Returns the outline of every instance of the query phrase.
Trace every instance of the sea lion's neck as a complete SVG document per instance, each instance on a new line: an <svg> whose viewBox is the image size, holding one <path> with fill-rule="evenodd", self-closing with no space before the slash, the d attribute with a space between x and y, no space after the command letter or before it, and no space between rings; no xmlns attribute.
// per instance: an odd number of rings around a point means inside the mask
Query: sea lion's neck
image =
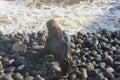
<svg viewBox="0 0 120 80"><path fill-rule="evenodd" d="M49 31L48 34L49 37L56 38L61 38L62 40L63 36L63 35L61 31Z"/></svg>

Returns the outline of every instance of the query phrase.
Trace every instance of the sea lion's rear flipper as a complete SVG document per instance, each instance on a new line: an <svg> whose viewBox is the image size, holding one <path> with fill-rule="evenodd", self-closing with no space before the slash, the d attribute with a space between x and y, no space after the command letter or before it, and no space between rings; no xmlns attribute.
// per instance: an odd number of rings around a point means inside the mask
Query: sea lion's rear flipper
<svg viewBox="0 0 120 80"><path fill-rule="evenodd" d="M46 50L45 48L41 48L40 50L39 48L39 53L37 55L38 58L43 58L47 55Z"/></svg>
<svg viewBox="0 0 120 80"><path fill-rule="evenodd" d="M62 67L63 73L70 73L72 71L73 59L71 54L70 47L68 47L65 58L64 59L62 63Z"/></svg>
<svg viewBox="0 0 120 80"><path fill-rule="evenodd" d="M67 59L68 69L68 73L70 73L72 69L73 61L73 60L71 52L70 45L68 48L67 55Z"/></svg>

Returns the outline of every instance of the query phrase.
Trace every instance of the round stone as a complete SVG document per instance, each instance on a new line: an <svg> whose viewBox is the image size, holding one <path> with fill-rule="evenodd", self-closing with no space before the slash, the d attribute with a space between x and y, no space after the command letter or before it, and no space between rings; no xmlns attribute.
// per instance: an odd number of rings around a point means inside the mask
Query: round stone
<svg viewBox="0 0 120 80"><path fill-rule="evenodd" d="M81 68L81 75L83 79L84 79L88 78L87 71L85 68Z"/></svg>
<svg viewBox="0 0 120 80"><path fill-rule="evenodd" d="M26 76L24 80L33 80L35 78L31 76Z"/></svg>
<svg viewBox="0 0 120 80"><path fill-rule="evenodd" d="M23 44L16 43L12 46L12 50L16 52L25 52L27 49L27 45Z"/></svg>
<svg viewBox="0 0 120 80"><path fill-rule="evenodd" d="M15 73L13 76L14 80L24 80L24 77L19 73Z"/></svg>

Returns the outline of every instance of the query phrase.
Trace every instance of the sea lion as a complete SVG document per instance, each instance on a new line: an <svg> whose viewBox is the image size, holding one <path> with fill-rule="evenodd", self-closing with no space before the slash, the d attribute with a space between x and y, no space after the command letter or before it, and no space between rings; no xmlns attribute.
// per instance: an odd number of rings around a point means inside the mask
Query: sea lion
<svg viewBox="0 0 120 80"><path fill-rule="evenodd" d="M55 20L49 20L46 25L47 25L48 31L48 36L46 42L45 48L48 54L50 54L54 55L55 59L58 60L62 68L64 74L69 73L71 72L73 59L72 58L70 46L68 43L68 42L65 41L64 38L62 31Z"/></svg>

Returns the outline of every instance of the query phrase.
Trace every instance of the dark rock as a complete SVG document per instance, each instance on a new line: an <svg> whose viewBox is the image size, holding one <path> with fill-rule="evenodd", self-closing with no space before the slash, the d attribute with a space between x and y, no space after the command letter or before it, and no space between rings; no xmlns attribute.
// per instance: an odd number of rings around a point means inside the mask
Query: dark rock
<svg viewBox="0 0 120 80"><path fill-rule="evenodd" d="M5 73L14 72L15 68L16 67L12 66L10 67L9 67L5 69Z"/></svg>
<svg viewBox="0 0 120 80"><path fill-rule="evenodd" d="M17 67L16 70L16 71L20 72L24 70L25 69L25 65L21 65Z"/></svg>
<svg viewBox="0 0 120 80"><path fill-rule="evenodd" d="M115 79L111 79L114 80L120 80L120 78L113 78Z"/></svg>
<svg viewBox="0 0 120 80"><path fill-rule="evenodd" d="M34 39L38 38L38 34L37 33L33 33L29 36Z"/></svg>
<svg viewBox="0 0 120 80"><path fill-rule="evenodd" d="M97 71L95 70L88 70L87 72L89 77L95 77L97 73Z"/></svg>
<svg viewBox="0 0 120 80"><path fill-rule="evenodd" d="M19 58L15 60L12 64L12 65L17 66L19 66L23 64L23 65L27 65L26 60L25 62L25 57L19 57Z"/></svg>
<svg viewBox="0 0 120 80"><path fill-rule="evenodd" d="M108 55L107 55L105 59L103 59L104 62L109 65L113 64L113 60L114 61L112 57Z"/></svg>
<svg viewBox="0 0 120 80"><path fill-rule="evenodd" d="M6 53L2 51L1 53L0 51L0 56L2 56L2 57L6 55Z"/></svg>
<svg viewBox="0 0 120 80"><path fill-rule="evenodd" d="M77 78L77 77L75 73L71 73L68 78L68 80L76 80Z"/></svg>
<svg viewBox="0 0 120 80"><path fill-rule="evenodd" d="M104 72L104 76L108 78L109 79L113 79L115 77L113 73L110 73L106 71Z"/></svg>
<svg viewBox="0 0 120 80"><path fill-rule="evenodd" d="M97 73L96 75L96 79L99 80L103 80L104 79L104 75L101 73Z"/></svg>

